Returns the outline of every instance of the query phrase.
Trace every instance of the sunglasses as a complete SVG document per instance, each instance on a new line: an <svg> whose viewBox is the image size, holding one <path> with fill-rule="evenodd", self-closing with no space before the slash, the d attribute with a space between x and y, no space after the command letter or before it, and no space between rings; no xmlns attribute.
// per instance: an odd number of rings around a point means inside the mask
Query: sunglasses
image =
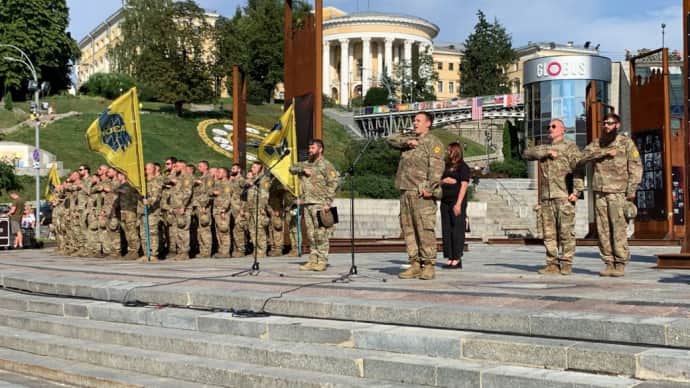
<svg viewBox="0 0 690 388"><path fill-rule="evenodd" d="M603 124L606 125L614 125L618 123L615 121L603 121Z"/></svg>
<svg viewBox="0 0 690 388"><path fill-rule="evenodd" d="M552 124L547 127L553 129L557 128L557 126L558 125Z"/></svg>
<svg viewBox="0 0 690 388"><path fill-rule="evenodd" d="M78 171L85 171L85 169L83 168L79 168Z"/></svg>

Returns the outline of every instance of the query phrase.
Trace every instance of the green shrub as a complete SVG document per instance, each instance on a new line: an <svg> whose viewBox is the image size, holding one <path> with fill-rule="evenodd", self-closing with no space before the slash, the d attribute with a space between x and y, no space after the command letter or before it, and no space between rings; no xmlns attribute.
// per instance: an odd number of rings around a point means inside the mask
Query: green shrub
<svg viewBox="0 0 690 388"><path fill-rule="evenodd" d="M357 96L353 98L352 98L350 102L351 107L362 107L363 105L363 99L361 96Z"/></svg>
<svg viewBox="0 0 690 388"><path fill-rule="evenodd" d="M13 104L12 96L10 92L8 92L5 94L4 101L4 107L8 112L12 112L14 107Z"/></svg>
<svg viewBox="0 0 690 388"><path fill-rule="evenodd" d="M116 98L128 90L136 84L134 80L128 75L119 73L96 73L89 77L89 78L80 88L80 92L92 96L98 96L110 99Z"/></svg>
<svg viewBox="0 0 690 388"><path fill-rule="evenodd" d="M367 92L363 102L363 106L367 106L388 105L388 92L386 88L380 87L371 87Z"/></svg>
<svg viewBox="0 0 690 388"><path fill-rule="evenodd" d="M354 189L358 196L379 199L386 199L399 198L400 194L399 190L395 188L394 179L392 176L368 174L369 175L356 175L354 182ZM349 189L349 182L347 182L343 188L345 189Z"/></svg>
<svg viewBox="0 0 690 388"><path fill-rule="evenodd" d="M510 178L527 178L527 165L525 161L519 160L506 160L502 162L494 162L490 163L490 169L493 174L501 174L505 175Z"/></svg>
<svg viewBox="0 0 690 388"><path fill-rule="evenodd" d="M333 108L337 106L337 104L335 100L325 94L323 94L322 99L322 104L323 108Z"/></svg>

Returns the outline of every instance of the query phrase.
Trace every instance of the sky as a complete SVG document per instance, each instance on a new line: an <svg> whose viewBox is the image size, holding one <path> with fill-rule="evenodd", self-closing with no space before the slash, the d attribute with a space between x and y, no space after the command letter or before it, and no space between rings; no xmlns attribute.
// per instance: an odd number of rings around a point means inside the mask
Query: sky
<svg viewBox="0 0 690 388"><path fill-rule="evenodd" d="M619 61L627 48L634 53L641 48L657 48L662 46L662 22L665 26L665 46L672 49L682 49L682 0L452 0L323 0L325 6L334 6L346 12L369 11L393 12L421 17L439 26L439 35L434 39L434 43L463 43L477 22L476 13L480 8L490 20L497 19L512 36L513 47L525 46L529 42L554 42L564 44L572 40L577 46L591 40L592 46L600 45L600 54ZM69 33L78 41L121 6L122 0L66 0L70 11ZM246 5L246 0L196 0L201 7L225 16L232 16L237 7Z"/></svg>

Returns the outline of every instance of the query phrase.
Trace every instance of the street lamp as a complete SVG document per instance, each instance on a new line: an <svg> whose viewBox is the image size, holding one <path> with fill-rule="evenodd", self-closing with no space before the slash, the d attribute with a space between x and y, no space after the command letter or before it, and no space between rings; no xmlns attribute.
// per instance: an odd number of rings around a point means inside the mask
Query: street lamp
<svg viewBox="0 0 690 388"><path fill-rule="evenodd" d="M39 129L40 121L37 115L35 121L35 149L32 156L33 156L35 169L35 182L36 210L35 237L38 239L40 235L40 152ZM34 101L37 113L39 108L39 95L40 89L38 82L36 70L28 55L18 47L14 45L0 43L0 47L8 47L17 51L21 54L21 58L17 58L8 56L4 57L6 61L23 63L31 71L33 79L33 83L29 82L29 90L33 89L34 95Z"/></svg>

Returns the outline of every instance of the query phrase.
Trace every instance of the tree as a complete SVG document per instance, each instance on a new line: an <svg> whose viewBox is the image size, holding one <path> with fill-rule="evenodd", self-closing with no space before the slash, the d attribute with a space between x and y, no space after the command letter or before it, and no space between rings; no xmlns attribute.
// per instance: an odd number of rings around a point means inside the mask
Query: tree
<svg viewBox="0 0 690 388"><path fill-rule="evenodd" d="M511 37L497 20L492 23L488 22L483 12L480 9L477 13L478 20L473 33L469 35L465 42L465 52L460 67L461 76L460 89L460 96L476 96L506 93L510 91L510 85L504 70L509 65L517 61L517 54L512 48Z"/></svg>
<svg viewBox="0 0 690 388"><path fill-rule="evenodd" d="M15 174L14 167L13 165L9 164L2 160L0 160L0 195L4 192L15 190L20 190L21 186Z"/></svg>
<svg viewBox="0 0 690 388"><path fill-rule="evenodd" d="M72 63L79 57L80 53L77 43L66 30L68 23L68 8L65 0L1 0L0 5L0 43L15 45L24 51L29 57L36 68L37 75L40 81L46 81L50 82L52 90L59 91L66 89L71 85L70 75ZM24 97L27 92L27 81L32 79L29 69L21 63L0 60L0 89L3 93L10 90L17 97ZM5 47L0 47L0 59L8 56L19 58L20 54L16 50Z"/></svg>
<svg viewBox="0 0 690 388"><path fill-rule="evenodd" d="M210 41L212 35L203 10L194 1L150 0L130 0L126 8L121 28L123 38L111 50L110 54L118 71L129 75L139 82L144 81L154 92L154 98L160 101L174 104L177 114L181 116L184 103L209 101L213 95L211 75L211 59L204 52L204 48Z"/></svg>
<svg viewBox="0 0 690 388"><path fill-rule="evenodd" d="M396 88L400 90L402 102L430 101L436 99L434 85L438 80L438 73L435 69L432 54L427 50L413 53L410 63L403 62L394 68L394 73Z"/></svg>
<svg viewBox="0 0 690 388"><path fill-rule="evenodd" d="M363 105L367 106L388 105L388 90L384 87L371 87L367 92L363 101Z"/></svg>

